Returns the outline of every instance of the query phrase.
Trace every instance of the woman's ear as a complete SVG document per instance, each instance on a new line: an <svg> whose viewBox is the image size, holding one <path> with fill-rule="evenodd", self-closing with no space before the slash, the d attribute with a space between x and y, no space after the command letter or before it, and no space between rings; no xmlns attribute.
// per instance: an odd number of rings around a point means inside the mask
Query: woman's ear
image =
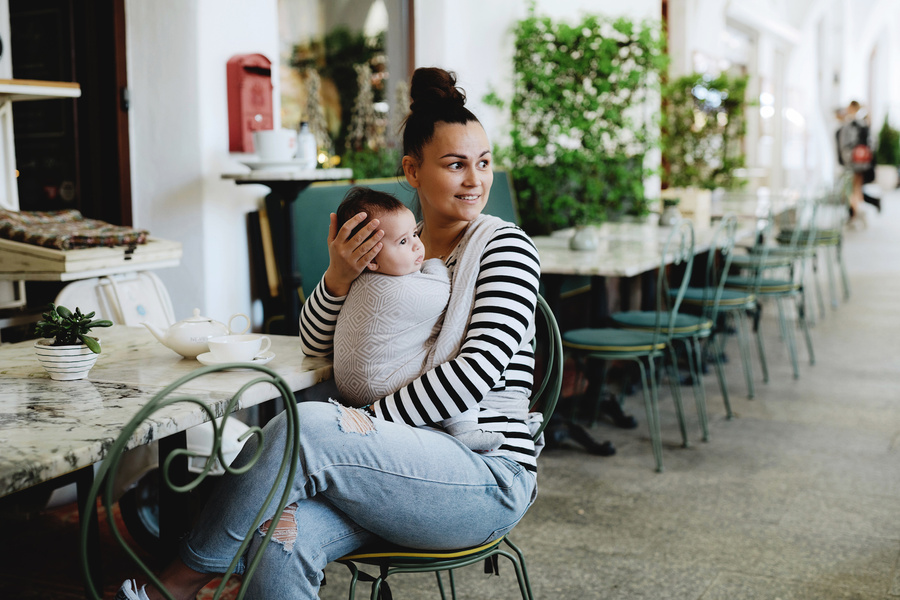
<svg viewBox="0 0 900 600"><path fill-rule="evenodd" d="M402 168L408 182L413 188L417 188L421 185L418 180L418 165L414 158L408 155L405 155L402 160Z"/></svg>

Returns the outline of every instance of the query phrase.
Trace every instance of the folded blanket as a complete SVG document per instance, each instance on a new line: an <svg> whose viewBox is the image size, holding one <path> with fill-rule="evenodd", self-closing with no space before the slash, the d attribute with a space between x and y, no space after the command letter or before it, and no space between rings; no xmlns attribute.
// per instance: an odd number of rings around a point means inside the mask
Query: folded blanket
<svg viewBox="0 0 900 600"><path fill-rule="evenodd" d="M0 209L0 237L11 240L40 246L64 250L90 247L117 246L129 246L147 243L148 232L111 224L97 220L84 218L78 210L69 210L45 212L20 212Z"/></svg>

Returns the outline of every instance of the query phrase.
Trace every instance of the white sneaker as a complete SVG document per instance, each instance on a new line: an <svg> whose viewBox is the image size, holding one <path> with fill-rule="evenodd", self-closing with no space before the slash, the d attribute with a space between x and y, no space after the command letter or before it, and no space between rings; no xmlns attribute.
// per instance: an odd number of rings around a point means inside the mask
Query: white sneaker
<svg viewBox="0 0 900 600"><path fill-rule="evenodd" d="M150 600L146 594L145 589L146 585L137 590L137 583L132 579L124 581L113 600Z"/></svg>

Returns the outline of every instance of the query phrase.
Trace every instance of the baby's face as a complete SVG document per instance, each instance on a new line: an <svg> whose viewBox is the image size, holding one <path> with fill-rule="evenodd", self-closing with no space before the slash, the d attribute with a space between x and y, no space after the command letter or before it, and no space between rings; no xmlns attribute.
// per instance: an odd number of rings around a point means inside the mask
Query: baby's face
<svg viewBox="0 0 900 600"><path fill-rule="evenodd" d="M420 270L424 257L424 247L417 236L415 218L411 211L405 208L398 211L379 215L380 228L386 233L382 239L383 247L368 268L373 271L384 274L397 276L409 274Z"/></svg>

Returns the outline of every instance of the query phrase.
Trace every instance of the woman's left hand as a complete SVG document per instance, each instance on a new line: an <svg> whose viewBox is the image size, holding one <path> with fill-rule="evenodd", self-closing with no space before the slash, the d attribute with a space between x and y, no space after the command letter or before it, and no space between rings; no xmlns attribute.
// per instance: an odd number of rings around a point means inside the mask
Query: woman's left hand
<svg viewBox="0 0 900 600"><path fill-rule="evenodd" d="M338 231L337 224L337 216L331 213L328 241L329 257L329 265L324 275L325 285L328 292L335 296L346 296L353 282L365 269L368 264L377 256L383 245L380 241L384 235L384 231L378 229L379 221L375 218L352 237L351 232L366 218L366 213L360 213L349 219Z"/></svg>

